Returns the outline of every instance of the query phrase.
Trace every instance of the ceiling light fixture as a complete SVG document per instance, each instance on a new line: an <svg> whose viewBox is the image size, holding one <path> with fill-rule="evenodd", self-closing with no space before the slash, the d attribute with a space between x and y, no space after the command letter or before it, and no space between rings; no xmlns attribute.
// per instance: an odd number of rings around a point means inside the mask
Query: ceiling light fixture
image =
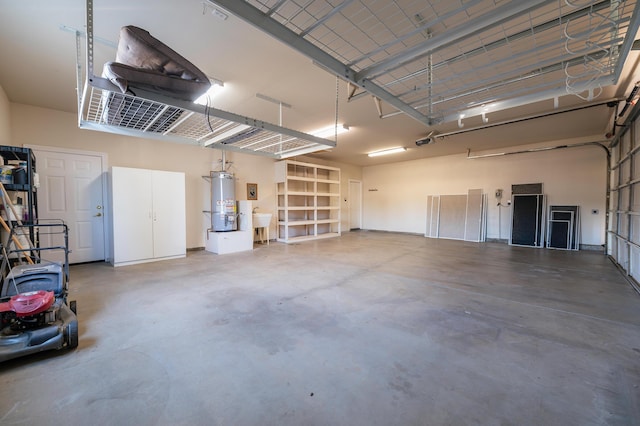
<svg viewBox="0 0 640 426"><path fill-rule="evenodd" d="M203 7L203 14L211 8L211 15L212 15L216 18L223 21L227 20L228 16L229 15L219 9L213 4L209 1L202 1Z"/></svg>
<svg viewBox="0 0 640 426"><path fill-rule="evenodd" d="M337 127L333 125L313 131L308 133L314 136L322 138L329 138L337 134L341 134L349 131L350 127L345 124L338 124Z"/></svg>
<svg viewBox="0 0 640 426"><path fill-rule="evenodd" d="M407 148L403 147L396 147L394 148L386 149L372 152L368 154L369 157L373 157L398 153L407 151Z"/></svg>
<svg viewBox="0 0 640 426"><path fill-rule="evenodd" d="M207 92L202 95L193 102L200 105L207 105L212 98L216 95L221 92L224 87L224 82L218 79L210 78L211 85Z"/></svg>
<svg viewBox="0 0 640 426"><path fill-rule="evenodd" d="M224 21L225 20L228 18L228 15L221 11L215 8L214 8L212 12L212 15L217 18Z"/></svg>

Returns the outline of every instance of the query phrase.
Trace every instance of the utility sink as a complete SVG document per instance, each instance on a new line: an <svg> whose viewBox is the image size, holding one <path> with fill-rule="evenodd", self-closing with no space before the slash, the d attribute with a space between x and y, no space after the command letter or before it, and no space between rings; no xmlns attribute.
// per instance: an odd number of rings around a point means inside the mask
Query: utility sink
<svg viewBox="0 0 640 426"><path fill-rule="evenodd" d="M269 227L270 225L272 214L270 213L253 213L253 228Z"/></svg>

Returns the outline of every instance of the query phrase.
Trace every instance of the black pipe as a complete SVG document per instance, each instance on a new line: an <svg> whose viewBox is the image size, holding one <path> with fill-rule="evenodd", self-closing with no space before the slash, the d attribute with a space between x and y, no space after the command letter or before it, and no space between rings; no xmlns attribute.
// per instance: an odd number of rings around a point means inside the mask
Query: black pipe
<svg viewBox="0 0 640 426"><path fill-rule="evenodd" d="M635 97L637 93L640 88L640 82L636 82L636 83L633 89L629 95L626 100L625 105L622 110L618 116L618 118L623 117L626 112L628 108L632 105L633 98Z"/></svg>

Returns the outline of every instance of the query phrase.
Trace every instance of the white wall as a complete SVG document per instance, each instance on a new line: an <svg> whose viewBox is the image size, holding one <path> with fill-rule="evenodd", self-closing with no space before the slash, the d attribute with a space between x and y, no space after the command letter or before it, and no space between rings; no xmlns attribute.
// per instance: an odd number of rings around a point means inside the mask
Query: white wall
<svg viewBox="0 0 640 426"><path fill-rule="evenodd" d="M30 145L38 145L107 153L109 166L120 166L186 172L187 230L187 248L205 247L206 230L210 226L210 217L202 212L210 209L210 185L202 176L208 176L211 170L220 170L220 162L222 154L220 150L147 139L129 137L81 129L77 128L77 114L12 103L11 108L11 119L12 139L4 144L17 146ZM274 160L265 157L228 152L225 158L232 163L229 169L236 176L236 200L247 200L246 183L258 183L258 200L253 202L253 206L264 212L272 212L276 218ZM342 176L343 180L351 178L361 179L360 168L343 165L346 169ZM276 234L275 219L271 224L270 235L275 238ZM0 98L0 118L2 114L2 102Z"/></svg>
<svg viewBox="0 0 640 426"><path fill-rule="evenodd" d="M504 189L503 203L511 199L511 184L543 183L543 191L548 196L547 205L579 205L582 212L581 243L589 245L603 245L605 240L606 156L602 148L589 146L531 153L468 160L466 154L367 167L363 167L364 195L364 210L363 225L365 229L418 233L424 234L426 226L426 196L433 195L466 194L469 189L481 189L488 194L488 214L487 237L509 239L511 208L502 208L500 213L494 194L496 189ZM534 146L557 146L563 143L550 142ZM526 149L531 147L516 147L510 151ZM599 214L592 214L591 209L597 209Z"/></svg>
<svg viewBox="0 0 640 426"><path fill-rule="evenodd" d="M504 200L509 200L511 184L542 182L550 204L580 205L582 210L582 244L598 245L604 244L606 177L606 162L603 149L595 147L583 147L526 154L470 160L464 155L443 157L368 167L361 167L304 157L298 160L340 167L342 200L341 230L348 231L348 179L363 180L363 229L425 233L426 195L464 194L469 189L480 188L489 194L488 238L508 238L510 209L502 209L498 228L498 210L493 193L498 187L504 190ZM135 138L77 129L77 114L57 111L19 104L10 104L10 123L3 122L7 107L6 97L0 91L0 137L11 139L1 143L18 146L26 144L50 146L107 153L110 165L186 172L187 218L187 248L203 247L210 218L201 212L209 209L209 183L201 176L207 176L210 170L219 170L221 154L218 150L146 139ZM275 213L275 188L273 160L266 158L229 152L226 159L233 162L230 169L236 177L236 199L246 200L246 183L258 183L259 200L252 203L262 211ZM276 236L276 222L272 222L271 236ZM543 146L558 146L561 142L549 142ZM596 215L591 214L592 208L600 212Z"/></svg>
<svg viewBox="0 0 640 426"><path fill-rule="evenodd" d="M11 138L10 117L10 103L2 86L0 86L0 145L10 145Z"/></svg>

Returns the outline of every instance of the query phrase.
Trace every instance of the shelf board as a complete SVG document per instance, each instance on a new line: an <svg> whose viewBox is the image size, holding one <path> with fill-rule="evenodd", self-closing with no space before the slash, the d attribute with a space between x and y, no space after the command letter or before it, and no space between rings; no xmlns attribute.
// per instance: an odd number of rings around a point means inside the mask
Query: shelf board
<svg viewBox="0 0 640 426"><path fill-rule="evenodd" d="M315 192L311 192L293 191L289 191L287 195L292 196L290 195L303 196L314 196L315 194ZM282 195L284 195L283 193Z"/></svg>
<svg viewBox="0 0 640 426"><path fill-rule="evenodd" d="M315 196L315 192L307 192L295 191L297 192L287 191L289 192L285 194L284 192L277 192L276 195L278 196L282 196L289 195L289 196L293 195L300 196L307 196L311 197Z"/></svg>
<svg viewBox="0 0 640 426"><path fill-rule="evenodd" d="M6 190L9 191L23 191L21 192L35 191L35 187L32 186L28 184L11 184L5 183L7 184L3 184Z"/></svg>
<svg viewBox="0 0 640 426"><path fill-rule="evenodd" d="M285 226L296 226L309 225L313 225L318 222L314 220L289 220L288 222L286 221L280 221L279 220L278 225Z"/></svg>
<svg viewBox="0 0 640 426"><path fill-rule="evenodd" d="M336 232L326 232L328 233L317 234L316 239L326 238L337 237L341 235L340 233Z"/></svg>
<svg viewBox="0 0 640 426"><path fill-rule="evenodd" d="M315 222L318 224L326 224L337 223L340 221L337 219L320 219Z"/></svg>
<svg viewBox="0 0 640 426"><path fill-rule="evenodd" d="M309 211L320 210L324 211L329 210L338 210L341 208L338 206L290 206L286 208L283 206L279 206L277 209L280 211L290 210L291 211Z"/></svg>
<svg viewBox="0 0 640 426"><path fill-rule="evenodd" d="M287 176L287 180L301 181L306 182L315 182L316 180L315 178L311 177L293 176Z"/></svg>
<svg viewBox="0 0 640 426"><path fill-rule="evenodd" d="M317 209L313 206L289 206L288 208L282 207L278 207L278 210L281 211L289 210L290 211L313 211Z"/></svg>
<svg viewBox="0 0 640 426"><path fill-rule="evenodd" d="M318 193L315 195L320 196L337 197L341 196L340 195L340 193Z"/></svg>
<svg viewBox="0 0 640 426"><path fill-rule="evenodd" d="M336 171L340 171L340 169L335 167L330 166L326 166L312 163L303 162L295 160L286 160L287 163L291 165L301 166L301 168L316 169L329 170Z"/></svg>
<svg viewBox="0 0 640 426"><path fill-rule="evenodd" d="M277 240L280 242L290 243L314 240L317 238L313 235L307 235L303 236L289 237L288 239L280 238Z"/></svg>
<svg viewBox="0 0 640 426"><path fill-rule="evenodd" d="M319 183L336 184L340 184L340 181L324 179L314 179Z"/></svg>
<svg viewBox="0 0 640 426"><path fill-rule="evenodd" d="M292 237L288 239L279 238L278 240L279 242L290 243L308 241L316 240L320 239L336 237L340 236L340 233L334 232L326 233L315 235L308 235Z"/></svg>

